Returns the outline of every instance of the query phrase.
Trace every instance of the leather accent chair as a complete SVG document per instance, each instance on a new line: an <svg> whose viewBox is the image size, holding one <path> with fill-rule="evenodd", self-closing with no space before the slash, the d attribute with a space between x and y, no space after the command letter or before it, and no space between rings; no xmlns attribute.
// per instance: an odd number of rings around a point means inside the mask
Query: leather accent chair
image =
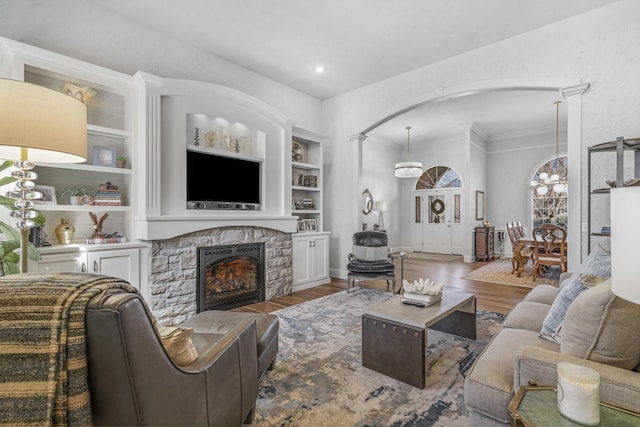
<svg viewBox="0 0 640 427"><path fill-rule="evenodd" d="M349 262L347 266L348 274L347 279L349 292L355 289L359 280L382 279L386 280L387 284L387 291L389 288L389 282L391 282L393 291L395 294L396 280L394 269L395 269L388 244L388 238L386 233L377 231L363 231L354 233L352 243L352 250L348 257Z"/></svg>
<svg viewBox="0 0 640 427"><path fill-rule="evenodd" d="M255 319L247 318L240 319L222 335L201 333L193 333L191 337L198 353L198 359L186 366L177 366L165 350L146 304L138 294L118 290L106 292L92 299L87 306L86 319L87 359L93 422L95 426L146 425L240 426L253 420L258 387Z"/></svg>

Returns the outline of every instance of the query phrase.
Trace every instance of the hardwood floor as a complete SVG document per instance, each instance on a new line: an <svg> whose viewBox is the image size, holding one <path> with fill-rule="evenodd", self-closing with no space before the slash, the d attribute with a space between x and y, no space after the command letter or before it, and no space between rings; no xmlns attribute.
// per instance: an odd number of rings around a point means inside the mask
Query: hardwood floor
<svg viewBox="0 0 640 427"><path fill-rule="evenodd" d="M529 288L497 284L459 278L469 272L486 265L488 262L479 262L467 263L455 261L449 262L418 259L406 259L404 263L404 278L411 281L420 278L427 278L444 283L446 287L452 287L467 292L475 294L477 299L477 309L507 314L530 290ZM300 291L294 292L290 295L238 308L232 311L257 312L270 312L341 291L347 289L346 280L333 279L331 283ZM386 282L382 280L360 281L360 287L364 287L386 290ZM396 268L397 286L400 286L400 264L396 259Z"/></svg>

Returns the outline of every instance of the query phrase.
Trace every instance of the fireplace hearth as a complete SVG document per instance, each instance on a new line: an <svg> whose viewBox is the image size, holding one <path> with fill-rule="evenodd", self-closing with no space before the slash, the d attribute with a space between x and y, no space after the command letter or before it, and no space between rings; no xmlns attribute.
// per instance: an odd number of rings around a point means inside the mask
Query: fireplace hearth
<svg viewBox="0 0 640 427"><path fill-rule="evenodd" d="M198 247L197 252L197 312L208 310L225 310L265 300L264 242L243 244L222 245L207 247Z"/></svg>

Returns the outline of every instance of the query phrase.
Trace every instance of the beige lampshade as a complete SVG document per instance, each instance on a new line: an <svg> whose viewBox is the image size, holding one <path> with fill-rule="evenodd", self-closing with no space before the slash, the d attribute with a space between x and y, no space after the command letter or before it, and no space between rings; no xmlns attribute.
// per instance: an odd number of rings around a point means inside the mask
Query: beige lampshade
<svg viewBox="0 0 640 427"><path fill-rule="evenodd" d="M26 160L43 163L79 163L85 161L87 156L87 115L86 106L80 101L63 93L25 82L0 78L0 159L13 160Z"/></svg>
<svg viewBox="0 0 640 427"><path fill-rule="evenodd" d="M611 276L612 292L619 297L640 305L640 285L638 281L638 251L637 246L640 241L640 221L638 221L638 212L640 212L640 186L628 187L611 189Z"/></svg>
<svg viewBox="0 0 640 427"><path fill-rule="evenodd" d="M379 201L375 203L375 210L380 212L384 212L387 211L387 202L385 201Z"/></svg>

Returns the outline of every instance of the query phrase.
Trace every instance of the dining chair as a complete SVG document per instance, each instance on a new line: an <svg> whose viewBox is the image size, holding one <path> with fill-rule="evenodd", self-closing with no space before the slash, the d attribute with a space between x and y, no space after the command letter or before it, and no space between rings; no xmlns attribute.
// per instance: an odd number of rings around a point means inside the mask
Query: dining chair
<svg viewBox="0 0 640 427"><path fill-rule="evenodd" d="M531 250L529 247L519 244L518 239L522 237L519 232L517 222L507 222L507 233L509 236L511 242L513 255L512 258L512 274L516 272L519 268L521 264L525 266L531 257Z"/></svg>
<svg viewBox="0 0 640 427"><path fill-rule="evenodd" d="M566 247L566 231L564 228L554 224L543 224L534 228L532 234L534 245L534 250L532 251L533 263L533 281L545 267L559 266L562 272L566 272L567 268Z"/></svg>

